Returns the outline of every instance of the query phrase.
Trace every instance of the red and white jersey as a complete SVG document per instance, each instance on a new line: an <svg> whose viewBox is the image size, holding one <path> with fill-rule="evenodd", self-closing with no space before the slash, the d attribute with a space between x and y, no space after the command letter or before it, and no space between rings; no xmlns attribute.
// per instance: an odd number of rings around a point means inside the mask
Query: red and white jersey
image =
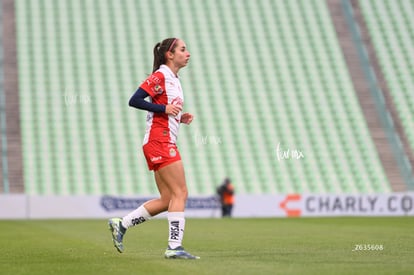
<svg viewBox="0 0 414 275"><path fill-rule="evenodd" d="M146 79L140 86L143 89L150 95L152 103L166 105L171 104L183 106L184 99L181 84L179 78L173 73L169 67L165 65L161 65L159 69ZM158 113L148 112L147 117L147 122L146 131L143 143L144 145L151 141L166 142L175 144L177 139L182 111L176 116L168 115L164 113Z"/></svg>

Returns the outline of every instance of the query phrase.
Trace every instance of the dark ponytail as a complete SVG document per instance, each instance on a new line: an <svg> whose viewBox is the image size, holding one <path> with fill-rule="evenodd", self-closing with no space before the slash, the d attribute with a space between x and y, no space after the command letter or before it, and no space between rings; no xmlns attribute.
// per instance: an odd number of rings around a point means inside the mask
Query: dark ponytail
<svg viewBox="0 0 414 275"><path fill-rule="evenodd" d="M174 53L176 45L177 38L168 38L164 40L163 41L156 44L153 50L154 56L153 68L153 72L154 72L159 69L161 65L166 63L166 51L170 51Z"/></svg>

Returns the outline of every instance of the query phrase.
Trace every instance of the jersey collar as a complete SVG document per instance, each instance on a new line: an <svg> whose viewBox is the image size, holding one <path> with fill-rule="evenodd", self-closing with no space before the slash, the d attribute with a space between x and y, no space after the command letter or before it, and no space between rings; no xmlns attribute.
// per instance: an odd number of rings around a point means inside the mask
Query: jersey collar
<svg viewBox="0 0 414 275"><path fill-rule="evenodd" d="M179 76L174 74L172 71L167 65L163 64L160 66L160 70L162 68L166 70L170 75L170 76L175 78L179 78Z"/></svg>

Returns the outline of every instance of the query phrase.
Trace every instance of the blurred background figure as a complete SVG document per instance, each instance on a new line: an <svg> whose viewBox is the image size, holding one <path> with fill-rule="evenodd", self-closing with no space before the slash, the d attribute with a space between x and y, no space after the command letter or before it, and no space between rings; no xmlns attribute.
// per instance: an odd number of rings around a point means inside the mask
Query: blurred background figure
<svg viewBox="0 0 414 275"><path fill-rule="evenodd" d="M231 182L230 178L225 178L224 182L217 188L217 193L220 197L221 206L222 210L222 217L231 217L232 213L232 209L234 204L234 187Z"/></svg>

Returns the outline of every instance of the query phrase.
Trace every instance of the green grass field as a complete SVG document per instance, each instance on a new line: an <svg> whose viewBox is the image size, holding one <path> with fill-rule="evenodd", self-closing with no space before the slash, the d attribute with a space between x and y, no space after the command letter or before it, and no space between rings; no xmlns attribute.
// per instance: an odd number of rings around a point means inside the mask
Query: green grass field
<svg viewBox="0 0 414 275"><path fill-rule="evenodd" d="M125 237L125 252L121 255L113 248L106 220L0 221L1 250L0 274L170 274L344 274L414 274L414 218L406 218L311 218L289 219L187 219L184 245L189 252L201 256L201 260L167 260L163 258L167 236L167 222L163 219L155 219L130 230ZM357 245L382 245L383 250L365 250L353 251Z"/></svg>

